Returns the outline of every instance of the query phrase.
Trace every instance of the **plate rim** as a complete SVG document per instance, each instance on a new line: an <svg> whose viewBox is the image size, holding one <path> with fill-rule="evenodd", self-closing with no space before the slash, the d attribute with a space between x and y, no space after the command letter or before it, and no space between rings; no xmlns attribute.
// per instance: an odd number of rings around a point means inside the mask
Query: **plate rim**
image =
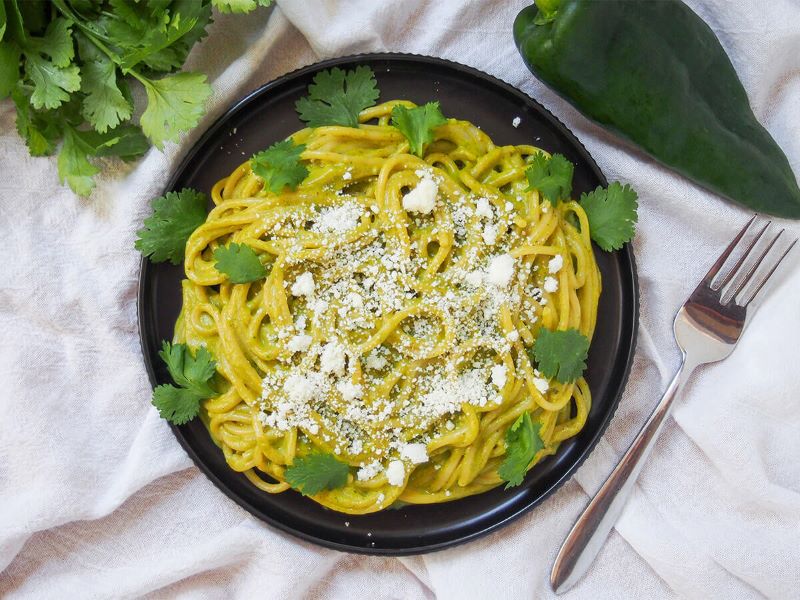
<svg viewBox="0 0 800 600"><path fill-rule="evenodd" d="M640 308L640 292L633 243L629 242L614 253L623 257L623 276L632 291L633 308L629 333L630 345L626 347L625 363L618 388L595 434L577 460L539 496L503 518L478 530L449 540L403 548L387 548L360 546L335 541L301 531L280 521L236 494L201 458L185 437L180 426L167 422L174 436L197 468L226 496L254 517L272 527L308 542L339 551L363 555L388 556L406 556L423 554L461 545L502 529L543 502L570 480L588 457L592 454L616 413L629 381L638 339ZM219 115L186 151L165 184L162 193L172 190L180 176L211 137L241 108L267 94L273 89L296 77L312 72L366 60L404 60L439 66L481 79L529 103L564 136L576 148L603 186L608 186L608 181L587 148L569 128L545 106L524 91L497 77L474 67L448 59L415 53L388 52L350 54L327 59L304 65L277 77L244 94ZM155 264L142 254L140 261L136 303L139 344L150 384L154 387L158 384L153 363L147 347L145 315L143 310L148 282L148 270Z"/></svg>

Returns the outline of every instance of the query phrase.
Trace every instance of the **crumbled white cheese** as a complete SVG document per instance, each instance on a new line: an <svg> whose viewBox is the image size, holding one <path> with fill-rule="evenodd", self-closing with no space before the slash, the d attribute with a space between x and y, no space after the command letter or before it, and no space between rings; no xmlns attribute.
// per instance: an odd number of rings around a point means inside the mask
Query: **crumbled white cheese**
<svg viewBox="0 0 800 600"><path fill-rule="evenodd" d="M475 214L480 217L492 218L493 216L490 203L488 199L484 197L482 197L477 200Z"/></svg>
<svg viewBox="0 0 800 600"><path fill-rule="evenodd" d="M541 394L545 394L549 388L549 384L548 380L540 377L534 377L533 380L534 385Z"/></svg>
<svg viewBox="0 0 800 600"><path fill-rule="evenodd" d="M389 464L385 472L385 474L390 485L397 486L403 485L405 478L405 468L403 462L399 460L392 460Z"/></svg>
<svg viewBox="0 0 800 600"><path fill-rule="evenodd" d="M312 227L312 231L324 233L341 233L349 231L356 227L363 213L362 207L356 202L351 200L337 206L324 208L317 217L316 221Z"/></svg>
<svg viewBox="0 0 800 600"><path fill-rule="evenodd" d="M411 212L418 212L422 214L429 214L434 209L438 192L438 186L432 177L429 171L420 170L415 173L420 176L420 180L415 188L408 192L403 198L402 205L405 210Z"/></svg>
<svg viewBox="0 0 800 600"><path fill-rule="evenodd" d="M363 387L359 384L355 384L350 381L344 380L337 383L336 387L346 402L351 402L356 399L361 397L363 394Z"/></svg>
<svg viewBox="0 0 800 600"><path fill-rule="evenodd" d="M498 234L497 228L491 224L487 224L484 229L482 236L483 240L487 245L492 246L496 243Z"/></svg>
<svg viewBox="0 0 800 600"><path fill-rule="evenodd" d="M367 356L366 363L366 367L371 370L381 370L386 366L387 362L385 358L373 352Z"/></svg>
<svg viewBox="0 0 800 600"><path fill-rule="evenodd" d="M414 464L419 464L427 462L429 459L426 445L422 443L406 443L401 448L401 456Z"/></svg>
<svg viewBox="0 0 800 600"><path fill-rule="evenodd" d="M349 169L343 173L342 178L343 180L348 181L352 179L352 174L350 170Z"/></svg>
<svg viewBox="0 0 800 600"><path fill-rule="evenodd" d="M320 368L323 373L333 373L340 376L344 373L345 363L345 352L343 347L339 344L335 342L329 342L323 347L320 359Z"/></svg>
<svg viewBox="0 0 800 600"><path fill-rule="evenodd" d="M514 206L512 202L508 201L505 204L505 208L506 212L511 212L514 208Z"/></svg>
<svg viewBox="0 0 800 600"><path fill-rule="evenodd" d="M550 293L555 293L558 289L558 283L557 279L551 276L545 278L543 285L543 289Z"/></svg>
<svg viewBox="0 0 800 600"><path fill-rule="evenodd" d="M502 389L505 385L507 381L507 367L501 364L499 365L494 365L491 370L491 381L498 389Z"/></svg>
<svg viewBox="0 0 800 600"><path fill-rule="evenodd" d="M287 349L291 352L305 352L310 346L312 341L312 337L304 334L292 336L287 345Z"/></svg>
<svg viewBox="0 0 800 600"><path fill-rule="evenodd" d="M514 274L514 258L508 254L493 256L489 263L487 275L488 282L493 285L500 288L504 288L508 286Z"/></svg>
<svg viewBox="0 0 800 600"><path fill-rule="evenodd" d="M381 463L375 459L374 461L368 464L363 466L358 470L357 475L357 479L360 481L366 481L372 479L378 475L382 468Z"/></svg>
<svg viewBox="0 0 800 600"><path fill-rule="evenodd" d="M506 335L506 339L510 342L514 342L518 341L520 337L518 332L515 330L513 330Z"/></svg>
<svg viewBox="0 0 800 600"><path fill-rule="evenodd" d="M376 500L378 504L382 505L385 499L385 494L381 492L377 495Z"/></svg>
<svg viewBox="0 0 800 600"><path fill-rule="evenodd" d="M472 287L479 287L483 279L483 272L479 270L469 271L465 276L464 279L467 284Z"/></svg>
<svg viewBox="0 0 800 600"><path fill-rule="evenodd" d="M521 118L518 116L516 116L512 121L512 126L517 129L521 122Z"/></svg>
<svg viewBox="0 0 800 600"><path fill-rule="evenodd" d="M560 254L558 254L548 261L548 269L549 273L554 274L560 271L563 265L563 256Z"/></svg>
<svg viewBox="0 0 800 600"><path fill-rule="evenodd" d="M294 403L306 403L310 401L318 391L317 382L310 378L302 375L292 374L286 380L284 384L283 389L289 399Z"/></svg>
<svg viewBox="0 0 800 600"><path fill-rule="evenodd" d="M291 290L292 295L297 296L304 296L308 297L313 296L315 289L315 282L312 273L306 272L301 274L292 285Z"/></svg>
<svg viewBox="0 0 800 600"><path fill-rule="evenodd" d="M445 426L448 431L452 431L455 427L455 424L450 420L448 420L445 424Z"/></svg>

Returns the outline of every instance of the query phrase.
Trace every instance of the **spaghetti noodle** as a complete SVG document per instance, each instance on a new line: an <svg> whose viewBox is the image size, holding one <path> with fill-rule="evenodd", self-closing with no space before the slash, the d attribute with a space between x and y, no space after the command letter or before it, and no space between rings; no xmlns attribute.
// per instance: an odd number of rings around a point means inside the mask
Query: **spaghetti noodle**
<svg viewBox="0 0 800 600"><path fill-rule="evenodd" d="M594 329L601 285L583 209L573 200L553 206L525 181L526 160L542 150L532 146L497 146L474 124L452 119L438 128L422 159L410 154L407 140L388 122L395 100L362 111L358 128L331 126L303 129L291 137L306 146L302 156L310 174L295 190L272 194L246 162L212 188L215 207L187 242L182 312L176 325L175 340L194 346L205 345L216 359L222 394L203 403L203 419L232 469L244 473L255 486L272 494L288 489L284 474L295 459L316 452L330 453L350 467L346 485L312 496L321 505L352 515L377 511L399 500L408 503L439 503L486 491L503 482L496 472L505 455L505 432L520 415L528 411L545 444L532 463L554 453L562 441L580 432L592 403L585 379L569 383L546 380L534 367L527 352L540 330L575 328L590 339ZM232 242L249 245L268 267L266 280L234 285L214 267L213 250Z"/></svg>

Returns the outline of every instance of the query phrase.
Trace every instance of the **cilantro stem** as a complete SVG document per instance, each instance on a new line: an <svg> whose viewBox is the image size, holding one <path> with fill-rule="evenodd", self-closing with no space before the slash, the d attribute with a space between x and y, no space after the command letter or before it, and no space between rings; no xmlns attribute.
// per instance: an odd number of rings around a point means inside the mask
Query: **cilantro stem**
<svg viewBox="0 0 800 600"><path fill-rule="evenodd" d="M103 42L98 39L95 31L83 22L63 0L53 0L53 4L64 17L69 20L77 26L95 46L99 49L115 64L119 66L120 62L119 56L108 48Z"/></svg>

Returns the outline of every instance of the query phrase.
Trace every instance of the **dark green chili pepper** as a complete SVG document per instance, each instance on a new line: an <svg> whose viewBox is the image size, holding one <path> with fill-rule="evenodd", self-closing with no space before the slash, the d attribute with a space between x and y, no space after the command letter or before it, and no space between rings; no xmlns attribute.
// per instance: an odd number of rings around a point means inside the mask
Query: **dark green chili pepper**
<svg viewBox="0 0 800 600"><path fill-rule="evenodd" d="M703 186L751 209L783 217L800 218L800 190L785 154L753 114L744 89L726 53L710 27L679 0L536 0L536 4L521 10L513 26L517 46L530 70L588 117L633 142L656 159Z"/></svg>

